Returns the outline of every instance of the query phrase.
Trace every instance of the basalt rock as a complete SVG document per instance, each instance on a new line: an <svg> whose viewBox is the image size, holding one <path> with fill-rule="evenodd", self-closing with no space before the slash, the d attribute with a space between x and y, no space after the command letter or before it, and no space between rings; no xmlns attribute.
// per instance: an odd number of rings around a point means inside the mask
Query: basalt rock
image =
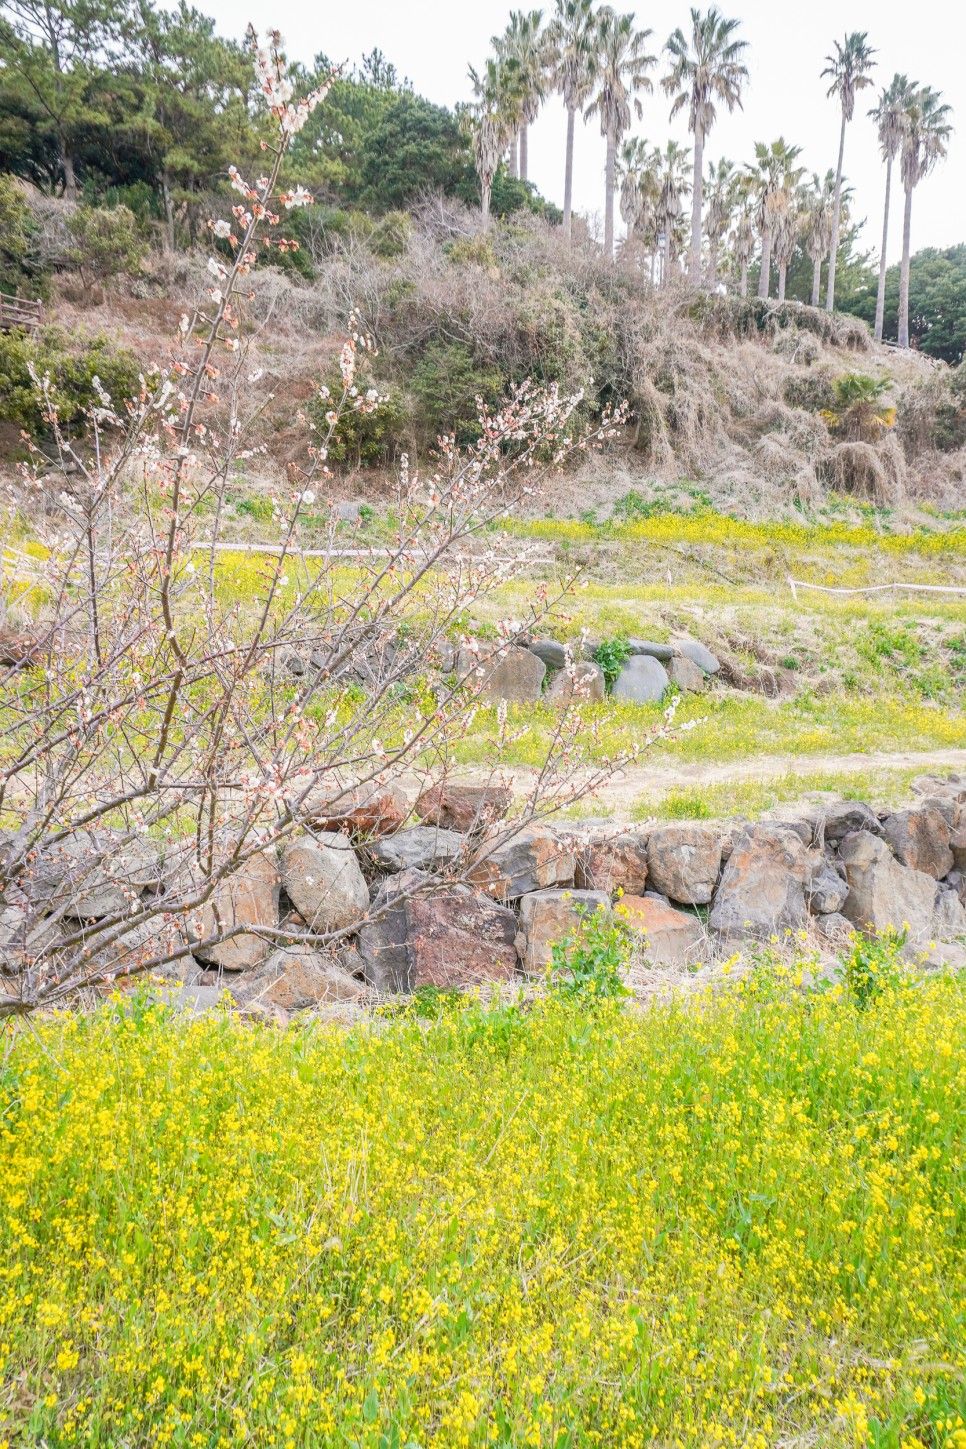
<svg viewBox="0 0 966 1449"><path fill-rule="evenodd" d="M569 843L564 843L546 826L535 824L518 831L508 839L492 844L484 840L469 874L469 881L497 899L514 900L536 890L573 885L576 868L575 854Z"/></svg>
<svg viewBox="0 0 966 1449"><path fill-rule="evenodd" d="M709 919L711 929L727 943L737 943L747 939L766 939L803 928L807 920L805 888L811 872L805 846L794 832L769 824L748 827L737 842L724 870Z"/></svg>
<svg viewBox="0 0 966 1449"><path fill-rule="evenodd" d="M520 932L517 943L524 970L530 975L542 973L552 963L552 947L579 929L583 919L597 910L610 908L610 898L606 892L591 890L550 890L537 890L523 897L520 903Z"/></svg>
<svg viewBox="0 0 966 1449"><path fill-rule="evenodd" d="M415 813L425 824L463 833L477 833L506 816L512 803L512 792L506 787L497 785L481 786L447 783L429 788L421 793L416 802Z"/></svg>
<svg viewBox="0 0 966 1449"><path fill-rule="evenodd" d="M651 831L647 846L649 876L652 887L674 901L690 905L708 904L711 900L721 867L721 843L717 833L701 825L682 823L663 826Z"/></svg>

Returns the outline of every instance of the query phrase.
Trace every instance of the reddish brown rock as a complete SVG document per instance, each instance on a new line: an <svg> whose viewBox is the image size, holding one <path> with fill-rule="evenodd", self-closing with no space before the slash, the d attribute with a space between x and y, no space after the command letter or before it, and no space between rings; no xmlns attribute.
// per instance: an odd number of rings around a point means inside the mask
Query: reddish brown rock
<svg viewBox="0 0 966 1449"><path fill-rule="evenodd" d="M911 808L899 811L886 817L882 824L885 837L899 861L913 870L921 871L937 880L942 879L954 866L954 857L950 847L950 827L939 810L927 804Z"/></svg>
<svg viewBox="0 0 966 1449"><path fill-rule="evenodd" d="M305 823L318 830L344 832L353 836L371 839L392 833L402 828L409 814L409 804L402 789L394 783L382 784L371 782L341 785L332 781L299 793L291 802L294 813Z"/></svg>
<svg viewBox="0 0 966 1449"><path fill-rule="evenodd" d="M188 923L194 939L200 941L217 932L239 926L252 926L252 931L242 932L216 944L198 948L195 953L199 959L228 971L244 971L261 964L274 950L274 940L257 935L257 927L277 927L280 881L278 866L274 851L265 851L249 859L233 874L217 884L212 897L200 911L200 920Z"/></svg>
<svg viewBox="0 0 966 1449"><path fill-rule="evenodd" d="M463 833L480 831L506 816L512 803L512 793L509 788L497 785L481 786L446 783L424 790L416 800L415 813L424 823Z"/></svg>
<svg viewBox="0 0 966 1449"><path fill-rule="evenodd" d="M407 905L410 991L429 984L441 988L470 986L477 983L506 981L514 976L517 963L515 940L517 923L513 912L465 889L457 887L442 894L417 897Z"/></svg>
<svg viewBox="0 0 966 1449"><path fill-rule="evenodd" d="M573 885L576 867L575 855L570 845L563 842L548 827L538 824L523 828L507 839L482 843L478 856L469 873L470 881L497 899L512 900L537 890Z"/></svg>
<svg viewBox="0 0 966 1449"><path fill-rule="evenodd" d="M514 913L463 887L453 887L433 894L431 877L411 869L393 877L380 888L372 905L379 918L362 928L359 938L359 952L366 980L378 990L388 993L411 992L424 985L449 987L509 979L516 969L516 919Z"/></svg>
<svg viewBox="0 0 966 1449"><path fill-rule="evenodd" d="M700 956L705 945L705 931L697 917L678 910L655 896L630 896L624 896L615 910L634 933L644 938L644 949L647 959L656 965L685 965L694 963Z"/></svg>
<svg viewBox="0 0 966 1449"><path fill-rule="evenodd" d="M529 974L541 974L552 962L552 947L577 930L587 915L610 906L609 894L596 890L540 890L522 897L520 904L520 930L518 946L524 970Z"/></svg>
<svg viewBox="0 0 966 1449"><path fill-rule="evenodd" d="M668 824L653 830L649 836L647 849L649 873L652 888L679 903L692 905L706 904L711 901L721 867L721 843L719 837L708 828L690 823Z"/></svg>
<svg viewBox="0 0 966 1449"><path fill-rule="evenodd" d="M626 832L619 835L609 836L601 835L593 837L577 850L576 886L584 890L601 890L612 896L619 890L632 895L642 895L646 887L648 873L646 836L635 832Z"/></svg>

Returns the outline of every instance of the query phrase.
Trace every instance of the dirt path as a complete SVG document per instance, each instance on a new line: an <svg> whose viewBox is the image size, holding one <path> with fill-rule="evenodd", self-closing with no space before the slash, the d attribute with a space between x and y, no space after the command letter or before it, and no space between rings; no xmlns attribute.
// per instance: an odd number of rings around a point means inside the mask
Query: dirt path
<svg viewBox="0 0 966 1449"><path fill-rule="evenodd" d="M941 749L921 752L912 751L806 755L770 755L723 763L681 763L667 760L645 764L624 772L607 783L586 805L588 816L605 809L616 820L628 819L634 805L643 797L658 799L677 789L775 780L794 775L807 776L862 774L879 771L953 772L966 774L966 749ZM511 772L514 787L521 795L532 784L534 772L522 769Z"/></svg>

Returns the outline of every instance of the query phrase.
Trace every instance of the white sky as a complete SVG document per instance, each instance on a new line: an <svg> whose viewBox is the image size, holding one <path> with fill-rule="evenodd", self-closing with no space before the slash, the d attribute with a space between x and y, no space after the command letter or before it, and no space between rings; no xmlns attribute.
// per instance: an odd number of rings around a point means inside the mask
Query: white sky
<svg viewBox="0 0 966 1449"><path fill-rule="evenodd" d="M856 191L855 214L867 220L863 244L879 251L884 182L873 123L867 116L879 89L898 70L939 90L953 108L956 128L948 159L916 191L913 206L913 251L925 245L946 246L966 240L966 9L961 0L920 0L912 9L896 0L811 0L810 4L784 5L771 0L718 0L724 14L740 16L750 76L742 112L720 116L705 155L743 162L751 158L755 140L770 142L780 134L803 149L802 164L821 173L836 163L840 114L833 100L827 100L820 74L833 40L852 30L866 30L877 54L876 88L861 92L846 143L845 172ZM239 36L250 18L262 31L269 25L281 27L291 56L308 60L322 50L334 60L356 61L377 46L428 99L451 106L470 97L466 66L484 61L492 35L504 29L511 8L528 9L540 0L349 0L337 5L310 0L276 0L259 12L252 0L244 11L235 0L199 0L224 33ZM550 100L530 134L530 178L551 201L562 204L565 116L559 97ZM577 121L575 208L592 215L602 210L604 147L596 122ZM657 84L653 95L643 97L644 115L634 132L662 146L670 134L687 141L686 117L669 124L667 99ZM659 0L636 9L638 25L652 28L651 53L658 53L672 28L688 25L688 4ZM901 247L901 191L894 185L889 258L895 261ZM552 0L544 0L545 15L552 9Z"/></svg>

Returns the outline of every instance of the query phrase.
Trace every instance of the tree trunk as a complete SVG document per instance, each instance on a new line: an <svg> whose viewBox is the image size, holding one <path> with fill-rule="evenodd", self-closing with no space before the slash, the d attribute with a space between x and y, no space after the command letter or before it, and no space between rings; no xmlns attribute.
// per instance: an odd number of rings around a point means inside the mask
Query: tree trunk
<svg viewBox="0 0 966 1449"><path fill-rule="evenodd" d="M610 135L607 139L605 181L605 228L604 249L606 258L612 259L614 254L614 220L616 173L616 142Z"/></svg>
<svg viewBox="0 0 966 1449"><path fill-rule="evenodd" d="M657 257L656 249L651 252L650 261L650 279L651 289L653 290L655 286L655 277Z"/></svg>
<svg viewBox="0 0 966 1449"><path fill-rule="evenodd" d="M519 134L519 174L521 181L528 182L528 126L525 121L521 126Z"/></svg>
<svg viewBox="0 0 966 1449"><path fill-rule="evenodd" d="M762 244L761 265L758 295L761 300L768 300L770 289L771 249L771 236L770 229L766 228L762 234Z"/></svg>
<svg viewBox="0 0 966 1449"><path fill-rule="evenodd" d="M832 232L827 281L826 310L830 312L834 311L835 279L840 225L841 199L846 123L845 114L843 109L834 198Z"/></svg>
<svg viewBox="0 0 966 1449"><path fill-rule="evenodd" d="M887 162L883 228L874 334L875 340L881 341L883 337L888 235L891 189L892 157L888 157Z"/></svg>
<svg viewBox="0 0 966 1449"><path fill-rule="evenodd" d="M712 236L710 243L709 263L708 272L708 289L713 293L717 293L718 279L718 260L719 240L717 236Z"/></svg>
<svg viewBox="0 0 966 1449"><path fill-rule="evenodd" d="M509 150L509 176L513 179L518 179L519 175L518 146L518 134L515 132L510 141Z"/></svg>
<svg viewBox="0 0 966 1449"><path fill-rule="evenodd" d="M72 150L65 138L61 137L59 141L60 161L64 177L64 198L69 201L75 202L77 198L77 185Z"/></svg>
<svg viewBox="0 0 966 1449"><path fill-rule="evenodd" d="M565 180L563 218L563 227L566 238L570 241L572 234L572 193L575 117L575 108L569 106L567 124L566 153Z"/></svg>
<svg viewBox="0 0 966 1449"><path fill-rule="evenodd" d="M481 206L483 223L484 227L488 227L490 218L490 212L492 185L492 177L481 181Z"/></svg>
<svg viewBox="0 0 966 1449"><path fill-rule="evenodd" d="M671 276L671 250L672 246L671 229L670 223L668 223L665 228L663 267L663 276L662 280L665 287L670 286Z"/></svg>
<svg viewBox="0 0 966 1449"><path fill-rule="evenodd" d="M779 303L785 302L785 297L787 274L787 263L783 261L779 263L778 276L778 292L777 299Z"/></svg>
<svg viewBox="0 0 966 1449"><path fill-rule="evenodd" d="M741 263L740 288L740 296L743 298L747 297L748 285L748 263L747 259L743 259Z"/></svg>
<svg viewBox="0 0 966 1449"><path fill-rule="evenodd" d="M822 260L820 256L813 259L813 273L811 299L811 306L816 307L820 306L821 284L821 272Z"/></svg>
<svg viewBox="0 0 966 1449"><path fill-rule="evenodd" d="M162 173L162 195L165 218L165 248L169 253L173 253L175 249L175 224L169 177L166 169Z"/></svg>
<svg viewBox="0 0 966 1449"><path fill-rule="evenodd" d="M907 348L909 344L909 293L912 187L906 185L903 230L903 247L900 283L898 329L898 346Z"/></svg>
<svg viewBox="0 0 966 1449"><path fill-rule="evenodd" d="M701 279L700 272L703 190L703 133L699 125L695 131L690 252L689 267L689 280L693 286L699 287Z"/></svg>

